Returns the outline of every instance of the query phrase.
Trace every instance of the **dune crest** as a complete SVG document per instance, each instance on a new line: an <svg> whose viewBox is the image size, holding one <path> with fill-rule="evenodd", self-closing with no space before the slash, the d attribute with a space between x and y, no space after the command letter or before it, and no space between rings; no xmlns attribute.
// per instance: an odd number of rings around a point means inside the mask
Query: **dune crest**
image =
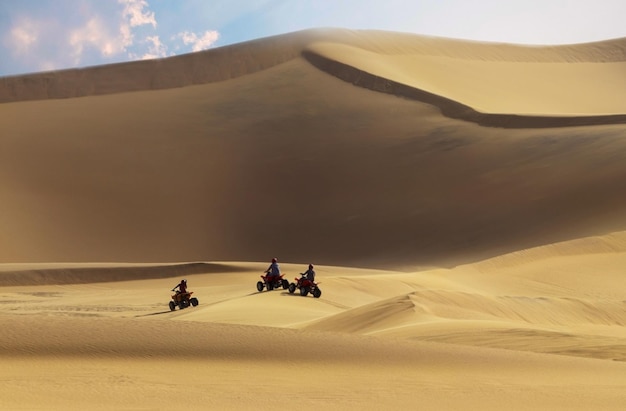
<svg viewBox="0 0 626 411"><path fill-rule="evenodd" d="M337 42L321 42L309 44L303 52L304 57L318 68L354 85L435 105L447 116L488 126L519 128L532 127L554 127L624 123L626 119L626 81L622 73L626 70L626 61L621 57L615 58L623 49L624 39L619 42L612 42L614 49L607 49L605 58L594 61L568 61L566 53L575 53L576 47L563 48L561 58L544 54L549 48L527 47L525 51L529 57L536 53L536 58L519 58L520 47L490 45L494 50L503 50L499 58L481 57L481 46L488 49L489 45L459 41L455 44L448 44L447 51L458 50L458 55L440 55L423 51L406 43L400 49L397 42L387 38L393 53L375 52L368 48ZM472 50L471 57L464 57L466 48ZM584 50L589 46L581 45L579 49Z"/></svg>
<svg viewBox="0 0 626 411"><path fill-rule="evenodd" d="M147 90L158 90L224 81L261 71L303 56L316 67L354 85L431 104L437 107L447 116L488 126L519 128L556 127L607 124L623 124L626 120L626 81L622 74L626 69L626 39L566 46L528 46L458 40L388 32L311 29L169 58L10 77L0 78L0 103L31 100L67 98Z"/></svg>
<svg viewBox="0 0 626 411"><path fill-rule="evenodd" d="M5 77L0 77L0 103L36 100L73 98L100 95L175 88L223 81L264 70L292 59L298 56L305 33L295 33L287 38L276 36L209 50L159 59L139 61Z"/></svg>
<svg viewBox="0 0 626 411"><path fill-rule="evenodd" d="M594 255L626 253L626 232L622 231L599 236L580 238L551 244L518 251L489 259L473 264L479 269L488 271L492 267L496 269L515 265L540 261L553 258L568 257L573 257L579 255Z"/></svg>
<svg viewBox="0 0 626 411"><path fill-rule="evenodd" d="M194 263L146 264L61 264L32 264L0 264L0 286L24 286L47 285L78 284L110 282L136 280L146 280L160 278L182 277L200 273L237 271L242 268L224 264L214 263L196 262Z"/></svg>

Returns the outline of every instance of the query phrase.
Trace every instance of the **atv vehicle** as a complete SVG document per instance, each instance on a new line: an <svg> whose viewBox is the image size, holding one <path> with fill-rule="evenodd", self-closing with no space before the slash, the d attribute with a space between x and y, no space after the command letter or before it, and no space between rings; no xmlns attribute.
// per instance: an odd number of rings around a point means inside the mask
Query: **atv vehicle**
<svg viewBox="0 0 626 411"><path fill-rule="evenodd" d="M297 282L289 284L288 291L292 294L299 288L301 296L307 296L310 292L315 298L319 298L321 295L321 290L318 286L319 283L313 282L307 279L304 273L301 273L301 277L293 279Z"/></svg>
<svg viewBox="0 0 626 411"><path fill-rule="evenodd" d="M270 276L263 275L259 276L264 280L257 282L257 289L260 293L265 287L269 291L280 288L287 289L289 286L289 282L285 279L283 279L284 273L279 276L269 277Z"/></svg>
<svg viewBox="0 0 626 411"><path fill-rule="evenodd" d="M170 297L173 299L169 302L169 307L171 311L174 311L177 306L182 310L183 309L190 306L190 305L196 307L199 303L197 298L191 296L194 292L188 292L182 293L176 290L176 293Z"/></svg>

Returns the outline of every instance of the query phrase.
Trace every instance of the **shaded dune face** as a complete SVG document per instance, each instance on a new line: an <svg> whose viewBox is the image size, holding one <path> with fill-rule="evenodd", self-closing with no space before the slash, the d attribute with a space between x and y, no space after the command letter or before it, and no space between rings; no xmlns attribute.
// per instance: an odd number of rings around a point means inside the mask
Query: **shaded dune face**
<svg viewBox="0 0 626 411"><path fill-rule="evenodd" d="M0 106L3 133L0 137L0 262L89 261L153 262L207 260L266 260L276 255L283 261L312 261L325 264L394 267L459 264L554 241L626 229L626 139L623 113L615 112L624 102L611 95L612 115L571 115L561 124L562 115L522 116L513 113L514 129L450 114L449 97L435 101L402 97L343 78L329 66L312 65L311 54L301 56L308 44L328 39L379 52L397 44L405 54L416 53L408 36L374 32L366 35L341 31L315 31L283 36L171 59L48 74L47 87L38 82L44 75L0 79L1 101L14 101ZM445 50L447 54L509 55L511 61L530 58L567 60L568 56L611 64L622 61L623 42L532 50L409 36L426 51ZM56 100L43 97L79 97ZM592 94L588 105L601 96ZM499 118L482 112L482 118Z"/></svg>

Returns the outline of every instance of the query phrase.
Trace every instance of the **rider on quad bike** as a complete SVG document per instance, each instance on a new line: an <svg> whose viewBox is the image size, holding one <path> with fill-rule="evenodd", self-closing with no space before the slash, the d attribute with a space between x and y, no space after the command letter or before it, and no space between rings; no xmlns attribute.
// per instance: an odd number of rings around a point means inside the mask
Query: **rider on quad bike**
<svg viewBox="0 0 626 411"><path fill-rule="evenodd" d="M198 305L198 301L196 297L191 297L192 292L187 292L187 283L186 279L182 279L180 283L175 286L171 291L175 291L175 294L171 296L172 300L169 304L170 310L174 311L177 305L180 309L184 309L190 305L194 306Z"/></svg>
<svg viewBox="0 0 626 411"><path fill-rule="evenodd" d="M263 271L265 275L261 275L262 281L258 281L257 285L257 289L260 293L265 287L269 291L281 287L286 290L289 284L287 280L283 279L283 275L280 273L280 269L276 258L273 258L271 263L267 270Z"/></svg>
<svg viewBox="0 0 626 411"><path fill-rule="evenodd" d="M177 287L179 293L183 294L187 292L187 284L186 279L182 279L180 283L173 288L172 291L176 291Z"/></svg>
<svg viewBox="0 0 626 411"><path fill-rule="evenodd" d="M311 263L310 265L309 263L308 270L301 274L308 280L312 283L314 283L315 279L315 274L314 267Z"/></svg>
<svg viewBox="0 0 626 411"><path fill-rule="evenodd" d="M321 295L321 291L318 286L318 283L315 282L315 273L313 265L309 264L308 270L301 274L301 278L295 278L296 282L289 285L289 293L293 294L297 288L302 296L307 296L310 292L315 298L319 298Z"/></svg>
<svg viewBox="0 0 626 411"><path fill-rule="evenodd" d="M272 258L271 264L265 272L266 273L268 278L273 279L273 277L280 276L280 270L279 266L277 262L277 258Z"/></svg>

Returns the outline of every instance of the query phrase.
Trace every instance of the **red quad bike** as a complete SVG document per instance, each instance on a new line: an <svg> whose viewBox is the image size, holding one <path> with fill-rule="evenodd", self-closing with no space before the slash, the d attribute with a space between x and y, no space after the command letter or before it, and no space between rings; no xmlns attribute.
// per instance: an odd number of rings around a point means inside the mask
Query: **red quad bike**
<svg viewBox="0 0 626 411"><path fill-rule="evenodd" d="M183 309L190 306L190 305L196 307L199 303L197 298L191 296L194 292L189 292L181 293L180 291L176 291L176 293L170 297L173 299L169 302L169 307L171 311L174 311L177 306L182 310Z"/></svg>
<svg viewBox="0 0 626 411"><path fill-rule="evenodd" d="M305 274L301 273L301 278L295 278L296 282L289 285L289 293L293 294L299 288L301 296L307 296L310 292L314 298L319 298L322 293L319 287L318 288L319 283L313 282L309 280L305 277Z"/></svg>
<svg viewBox="0 0 626 411"><path fill-rule="evenodd" d="M257 289L260 293L265 287L269 291L282 287L284 289L288 289L289 285L288 281L285 279L283 279L284 273L279 276L269 277L265 275L260 276L264 281L257 281Z"/></svg>

